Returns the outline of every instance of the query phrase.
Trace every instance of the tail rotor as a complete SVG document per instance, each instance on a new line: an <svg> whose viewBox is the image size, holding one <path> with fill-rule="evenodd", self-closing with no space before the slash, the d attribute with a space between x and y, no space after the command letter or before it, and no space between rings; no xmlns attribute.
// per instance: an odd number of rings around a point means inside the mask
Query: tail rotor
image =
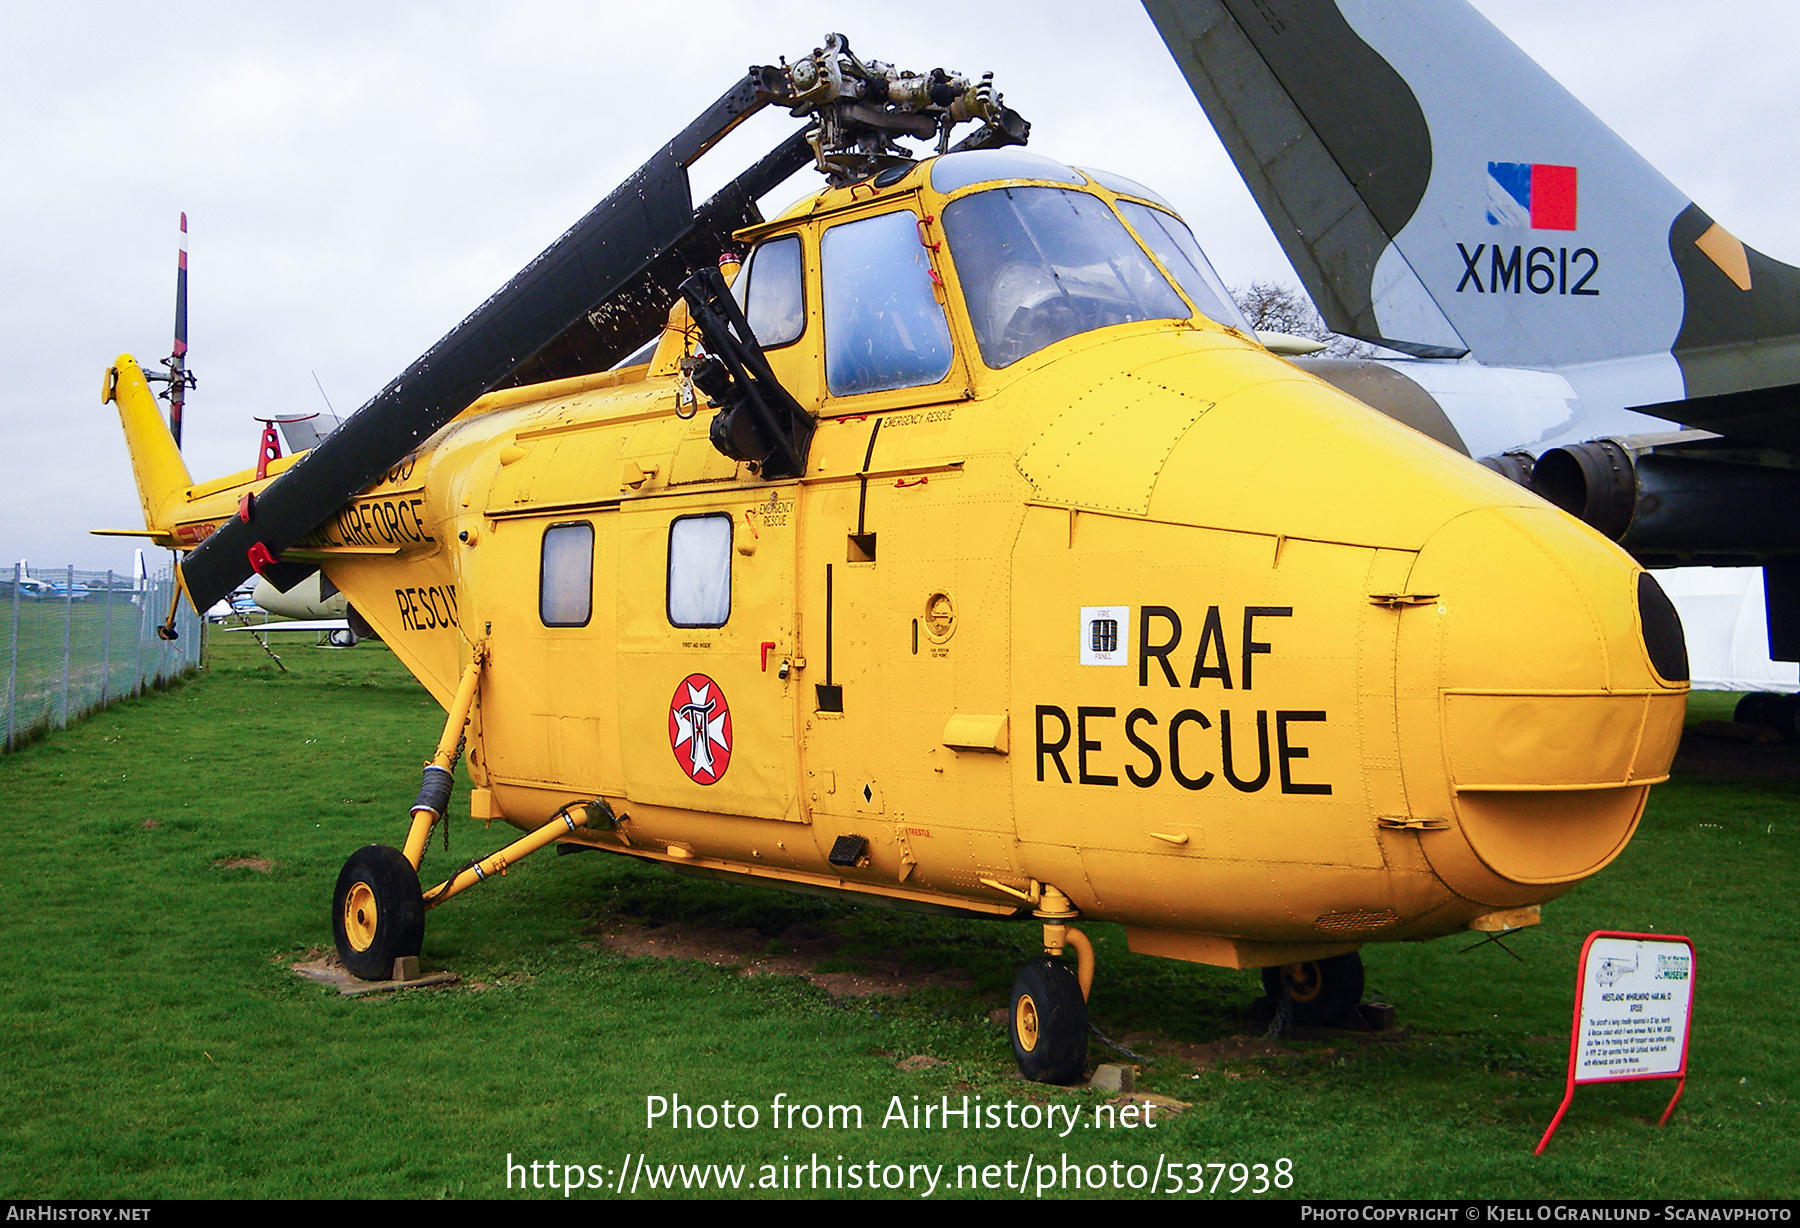
<svg viewBox="0 0 1800 1228"><path fill-rule="evenodd" d="M186 390L197 387L197 378L186 368L188 322L187 315L187 236L188 228L186 215L183 211L180 216L180 239L173 348L170 356L162 361L167 373L145 373L146 381L165 383L167 387L159 395L170 402L169 427L177 448L181 446L183 416Z"/></svg>

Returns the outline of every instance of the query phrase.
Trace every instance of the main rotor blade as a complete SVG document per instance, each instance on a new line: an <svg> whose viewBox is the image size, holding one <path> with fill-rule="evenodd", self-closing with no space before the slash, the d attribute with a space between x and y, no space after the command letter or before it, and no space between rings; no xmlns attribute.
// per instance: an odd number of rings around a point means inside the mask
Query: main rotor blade
<svg viewBox="0 0 1800 1228"><path fill-rule="evenodd" d="M755 202L800 168L813 162L814 152L800 129L702 205L685 234L646 263L632 281L582 316L509 373L496 387L517 387L606 369L662 331L682 281L694 271L717 266L721 253L732 246L731 233L763 220Z"/></svg>
<svg viewBox="0 0 1800 1228"><path fill-rule="evenodd" d="M685 169L730 129L760 108L755 79L749 73L664 148L327 438L255 498L251 518L230 520L180 563L186 589L197 608L206 609L250 576L258 555L276 559L475 400L519 370L521 382L607 367L664 323L680 265L709 247L713 260L733 229L760 220L754 199L808 160L805 143L792 138L714 197L696 216ZM287 569L264 562L263 570L279 580Z"/></svg>

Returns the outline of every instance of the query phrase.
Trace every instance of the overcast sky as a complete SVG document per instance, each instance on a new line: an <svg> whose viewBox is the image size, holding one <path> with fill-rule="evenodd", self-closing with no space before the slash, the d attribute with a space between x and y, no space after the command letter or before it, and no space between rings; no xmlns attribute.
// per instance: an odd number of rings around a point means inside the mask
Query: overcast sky
<svg viewBox="0 0 1800 1228"><path fill-rule="evenodd" d="M129 569L134 543L88 536L86 529L142 526L115 412L98 401L103 369L122 351L151 366L170 351L177 215L190 215L190 360L202 383L188 403L186 453L197 480L253 463L257 436L252 415L321 409L320 383L341 415L353 410L567 227L741 74L746 65L809 52L828 30L843 30L858 52L917 70L993 71L1008 102L1034 123L1032 148L1070 162L1106 167L1155 186L1182 210L1228 283L1296 279L1141 8L1124 0L1018 5L958 3L558 3L46 5L0 0L10 55L0 84L1 216L0 311L11 374L0 383L0 557L45 565ZM1480 9L1696 201L1748 243L1784 261L1800 259L1790 228L1800 191L1793 60L1800 10L1768 0L1699 7L1657 0L1476 0ZM793 122L777 112L697 167L697 200L781 137Z"/></svg>

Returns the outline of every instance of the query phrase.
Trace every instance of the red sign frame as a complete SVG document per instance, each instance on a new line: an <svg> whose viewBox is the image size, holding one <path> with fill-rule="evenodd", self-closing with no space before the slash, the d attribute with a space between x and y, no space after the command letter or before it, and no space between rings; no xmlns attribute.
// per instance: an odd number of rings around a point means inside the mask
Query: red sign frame
<svg viewBox="0 0 1800 1228"><path fill-rule="evenodd" d="M1674 1095L1658 1122L1659 1127L1666 1124L1685 1090L1692 1022L1692 996L1697 960L1693 941L1683 935L1613 931L1594 931L1588 935L1578 959L1575 999L1572 1019L1569 1068L1564 1098L1533 1154L1543 1154L1571 1104L1577 1084L1605 1083L1673 1078L1679 1080ZM1685 945L1688 951L1687 1004L1681 1040L1679 1065L1676 1070L1605 1076L1577 1077L1581 1049L1583 1008L1588 981L1589 955L1596 941L1601 939L1620 939Z"/></svg>

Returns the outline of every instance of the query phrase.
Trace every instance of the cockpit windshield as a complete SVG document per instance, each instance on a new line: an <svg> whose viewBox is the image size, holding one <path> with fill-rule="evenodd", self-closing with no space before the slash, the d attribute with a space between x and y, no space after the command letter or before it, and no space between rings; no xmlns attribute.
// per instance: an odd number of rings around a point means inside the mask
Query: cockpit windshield
<svg viewBox="0 0 1800 1228"><path fill-rule="evenodd" d="M1120 211L1202 314L1215 321L1250 333L1252 329L1186 225L1171 213L1126 200L1116 202Z"/></svg>
<svg viewBox="0 0 1800 1228"><path fill-rule="evenodd" d="M945 207L944 222L984 363L1000 369L1063 338L1115 324L1154 319L1187 319L1191 311L1103 201L1087 193L1049 187L1000 187L958 199Z"/></svg>

